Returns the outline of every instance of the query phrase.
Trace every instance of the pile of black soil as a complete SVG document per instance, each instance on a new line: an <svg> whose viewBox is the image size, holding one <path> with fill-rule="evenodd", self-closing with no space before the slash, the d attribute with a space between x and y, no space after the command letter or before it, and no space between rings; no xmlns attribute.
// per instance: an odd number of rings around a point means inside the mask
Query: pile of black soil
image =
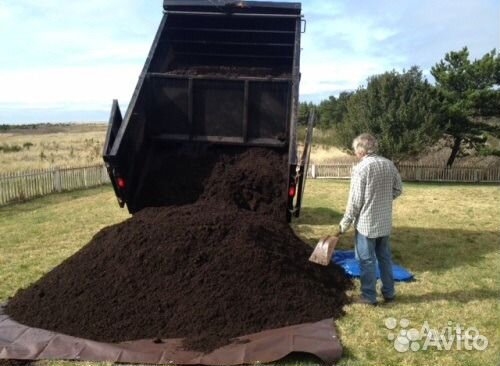
<svg viewBox="0 0 500 366"><path fill-rule="evenodd" d="M286 162L281 154L262 149L254 149L223 159L214 164L211 175L207 178L204 191L196 202L189 205L145 208L124 222L104 229L95 235L91 242L28 288L19 291L6 307L7 314L23 324L99 341L115 342L149 338L185 338L184 347L191 350L209 351L228 343L235 337L263 330L340 316L348 299L345 292L353 285L341 268L335 265L324 267L308 262L312 249L297 237L284 219L284 188L286 196Z"/></svg>

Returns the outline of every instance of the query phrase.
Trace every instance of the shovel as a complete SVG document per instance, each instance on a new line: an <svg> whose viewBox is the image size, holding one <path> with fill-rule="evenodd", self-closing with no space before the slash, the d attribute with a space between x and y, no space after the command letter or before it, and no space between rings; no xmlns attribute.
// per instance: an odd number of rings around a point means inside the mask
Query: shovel
<svg viewBox="0 0 500 366"><path fill-rule="evenodd" d="M340 238L341 233L337 232L336 236L328 236L324 238L320 239L315 248L309 259L311 262L325 266L327 266L330 262L336 246Z"/></svg>

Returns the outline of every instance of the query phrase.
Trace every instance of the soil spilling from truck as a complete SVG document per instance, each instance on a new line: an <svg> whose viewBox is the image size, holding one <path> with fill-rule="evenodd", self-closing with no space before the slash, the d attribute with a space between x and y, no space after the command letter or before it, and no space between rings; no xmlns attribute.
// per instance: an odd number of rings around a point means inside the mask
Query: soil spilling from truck
<svg viewBox="0 0 500 366"><path fill-rule="evenodd" d="M342 307L349 301L345 291L353 287L342 268L333 264L325 268L307 261L313 249L297 237L284 219L288 165L284 154L270 150L254 148L241 153L220 157L203 183L204 190L195 203L179 206L145 208L126 221L103 229L84 247L28 288L19 291L8 303L6 311L12 318L24 324L98 341L115 342L141 339L184 338L184 348L207 352L229 343L236 337L268 329L342 316Z"/></svg>
<svg viewBox="0 0 500 366"><path fill-rule="evenodd" d="M201 145L191 149L178 149L168 150L162 147L158 148L152 156L154 160L150 162L149 175L144 181L145 186L140 191L141 196L139 200L147 207L160 206L184 205L202 201L223 209L227 207L236 207L240 209L254 211L264 215L271 215L282 220L286 220L288 163L286 155L264 149L251 150L247 152L248 148L221 146L208 147Z"/></svg>

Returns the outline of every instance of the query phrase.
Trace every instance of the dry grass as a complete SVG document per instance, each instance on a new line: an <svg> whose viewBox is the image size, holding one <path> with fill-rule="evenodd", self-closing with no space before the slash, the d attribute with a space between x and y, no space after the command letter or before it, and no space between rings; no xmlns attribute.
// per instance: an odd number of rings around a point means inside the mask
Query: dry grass
<svg viewBox="0 0 500 366"><path fill-rule="evenodd" d="M326 164L336 162L350 162L355 161L355 157L349 155L338 148L333 146L313 145L311 152L311 163L318 164Z"/></svg>
<svg viewBox="0 0 500 366"><path fill-rule="evenodd" d="M103 124L94 124L92 125L52 126L30 130L15 130L0 134L0 146L9 148L16 147L22 149L18 151L7 152L0 149L0 162L1 172L19 171L57 167L75 167L102 163L102 150L107 126Z"/></svg>
<svg viewBox="0 0 500 366"><path fill-rule="evenodd" d="M500 309L498 289L500 260L499 244L500 188L495 186L463 185L437 185L405 184L405 194L395 202L395 227L392 239L394 257L397 262L407 267L416 275L417 282L397 284L397 303L373 308L360 305L347 306L347 316L336 322L346 351L339 365L499 365ZM0 208L0 302L4 301L19 288L27 286L87 243L99 229L124 220L128 215L125 210L119 209L110 186L97 189L49 196L23 204ZM387 338L388 330L383 326L386 317L405 318L411 321L411 326L420 327L427 320L432 327L445 327L448 321L458 322L467 327L477 327L489 340L487 351L435 351L398 353ZM334 232L343 212L348 192L348 183L324 180L308 180L302 218L293 225L297 233L312 245L322 236ZM312 358L293 356L278 364L312 365L316 363ZM342 248L352 248L353 235L351 230L340 242ZM44 365L68 365L76 363L64 362L38 362Z"/></svg>
<svg viewBox="0 0 500 366"><path fill-rule="evenodd" d="M333 130L322 130L315 128L313 132L313 142L310 159L311 159L311 163L318 164L327 164L333 162L343 162L345 161L350 162L355 158L348 154L341 149L333 145ZM305 141L306 130L304 126L299 126L298 130L299 152L299 157L302 152L303 146L304 146L303 141Z"/></svg>

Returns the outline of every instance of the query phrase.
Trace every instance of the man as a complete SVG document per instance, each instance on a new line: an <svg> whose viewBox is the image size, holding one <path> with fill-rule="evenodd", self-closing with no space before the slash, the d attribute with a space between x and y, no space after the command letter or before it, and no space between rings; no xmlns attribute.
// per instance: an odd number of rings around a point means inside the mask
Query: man
<svg viewBox="0 0 500 366"><path fill-rule="evenodd" d="M365 133L353 139L353 151L360 162L353 170L349 198L346 211L340 223L340 232L344 234L353 223L355 230L355 248L356 256L360 263L361 296L358 303L377 305L376 282L376 265L377 259L382 283L382 294L386 302L394 301L395 294L390 244L389 239L392 227L392 201L402 193L401 177L394 164L389 160L377 155L377 140L372 135Z"/></svg>

